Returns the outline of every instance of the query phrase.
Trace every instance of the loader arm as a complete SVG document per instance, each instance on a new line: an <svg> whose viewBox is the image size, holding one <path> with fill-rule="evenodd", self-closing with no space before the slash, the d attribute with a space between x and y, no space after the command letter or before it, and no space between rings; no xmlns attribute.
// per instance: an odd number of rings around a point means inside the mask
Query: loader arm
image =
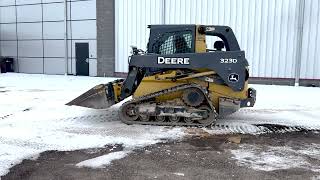
<svg viewBox="0 0 320 180"><path fill-rule="evenodd" d="M133 67L134 68L129 68L131 69L128 74L127 77L121 86L120 94L118 99L121 101L122 100L130 96L134 93L136 89L139 85L144 76L145 71L141 68Z"/></svg>
<svg viewBox="0 0 320 180"><path fill-rule="evenodd" d="M105 109L119 102L132 95L135 91L144 76L143 68L132 68L128 74L127 78L125 80L121 79L118 79L114 81L110 82L106 84L100 84L89 90L73 100L67 103L66 105L74 105L78 106L91 108L96 109Z"/></svg>

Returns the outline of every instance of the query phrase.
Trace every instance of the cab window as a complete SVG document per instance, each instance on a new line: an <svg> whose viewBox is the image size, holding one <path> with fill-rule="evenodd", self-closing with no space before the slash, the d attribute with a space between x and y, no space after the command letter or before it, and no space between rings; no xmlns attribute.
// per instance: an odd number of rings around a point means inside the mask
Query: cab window
<svg viewBox="0 0 320 180"><path fill-rule="evenodd" d="M192 32L190 31L185 31L181 32L172 32L163 34L163 36L159 38L159 40L154 43L152 47L153 47L153 52L155 52L159 54L166 54L185 53L191 53L192 51Z"/></svg>

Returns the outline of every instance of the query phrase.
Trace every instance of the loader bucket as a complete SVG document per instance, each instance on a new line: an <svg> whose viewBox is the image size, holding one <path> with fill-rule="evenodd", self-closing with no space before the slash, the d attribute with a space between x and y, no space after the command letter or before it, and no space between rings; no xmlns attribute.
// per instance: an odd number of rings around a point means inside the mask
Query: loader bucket
<svg viewBox="0 0 320 180"><path fill-rule="evenodd" d="M96 109L105 109L115 104L114 95L112 86L109 86L109 84L101 84L94 87L65 105L72 105L86 107Z"/></svg>

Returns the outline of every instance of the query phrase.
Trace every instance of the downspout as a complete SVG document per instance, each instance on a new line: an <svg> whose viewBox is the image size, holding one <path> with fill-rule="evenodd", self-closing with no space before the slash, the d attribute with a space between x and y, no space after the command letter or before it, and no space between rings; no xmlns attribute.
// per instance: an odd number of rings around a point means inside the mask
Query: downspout
<svg viewBox="0 0 320 180"><path fill-rule="evenodd" d="M295 86L299 86L300 73L301 67L301 62L302 44L303 29L304 19L305 1L306 0L298 0L298 5L299 9L298 14L298 19L297 36L296 52L295 69Z"/></svg>
<svg viewBox="0 0 320 180"><path fill-rule="evenodd" d="M162 0L162 24L166 24L166 0Z"/></svg>
<svg viewBox="0 0 320 180"><path fill-rule="evenodd" d="M69 74L68 73L68 46L67 37L68 37L67 33L68 29L67 22L67 0L64 0L64 36L65 52L65 75Z"/></svg>

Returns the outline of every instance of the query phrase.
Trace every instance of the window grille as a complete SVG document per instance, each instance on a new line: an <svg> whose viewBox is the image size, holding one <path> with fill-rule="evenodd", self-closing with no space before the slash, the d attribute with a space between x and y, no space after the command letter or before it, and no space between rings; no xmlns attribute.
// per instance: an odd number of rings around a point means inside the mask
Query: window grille
<svg viewBox="0 0 320 180"><path fill-rule="evenodd" d="M182 32L172 32L163 34L163 36L159 38L160 39L153 44L153 51L159 54L166 54L185 53L191 53L192 51L192 32L190 31L186 31Z"/></svg>

